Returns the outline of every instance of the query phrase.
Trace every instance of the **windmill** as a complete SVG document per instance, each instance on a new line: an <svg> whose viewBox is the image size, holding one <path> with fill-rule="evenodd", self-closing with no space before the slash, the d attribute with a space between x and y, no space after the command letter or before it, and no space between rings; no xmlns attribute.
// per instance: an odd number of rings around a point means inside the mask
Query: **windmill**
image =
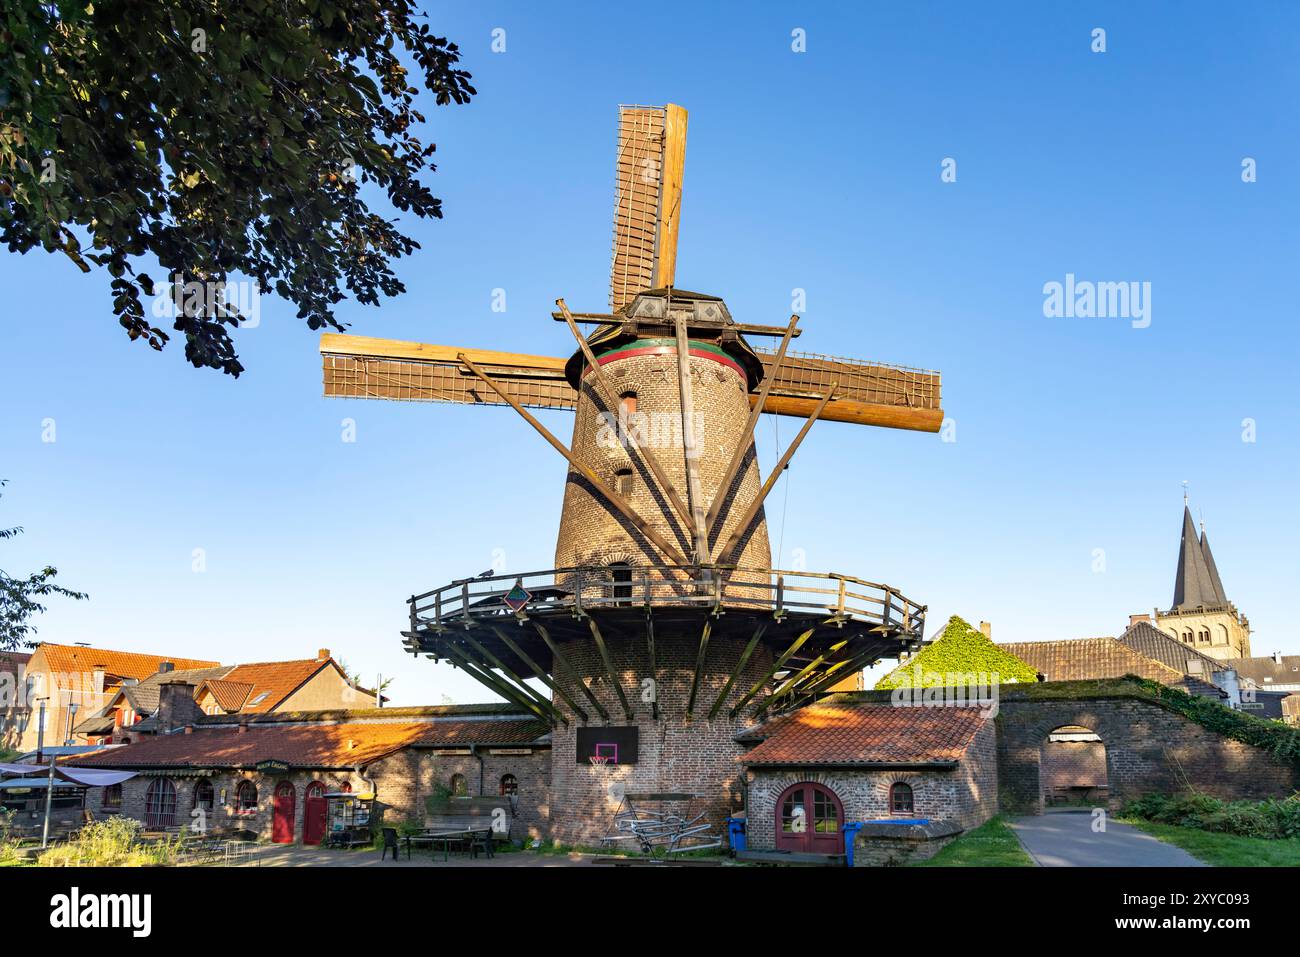
<svg viewBox="0 0 1300 957"><path fill-rule="evenodd" d="M758 718L804 704L875 661L918 646L926 610L890 586L843 574L773 569L763 504L815 421L822 420L937 433L943 420L937 372L791 351L799 317L781 326L737 322L720 297L677 289L674 284L687 125L684 108L620 106L609 312L572 312L561 297L551 317L565 325L576 349L558 357L330 334L320 340L326 396L509 406L569 463L553 569L460 579L409 598L406 649L457 666L496 693L552 725L552 799L557 837L581 843L599 835L609 774L653 793L703 793L722 814L737 797L735 734ZM752 435L762 412L805 420L765 481L760 474ZM567 446L528 409L573 409L575 429ZM775 348L754 348L751 339L775 343Z"/></svg>

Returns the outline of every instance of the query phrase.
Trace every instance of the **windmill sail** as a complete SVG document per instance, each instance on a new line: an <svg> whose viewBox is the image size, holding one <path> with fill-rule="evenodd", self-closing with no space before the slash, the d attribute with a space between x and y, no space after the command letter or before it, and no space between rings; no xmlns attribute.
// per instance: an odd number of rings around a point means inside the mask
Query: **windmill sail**
<svg viewBox="0 0 1300 957"><path fill-rule="evenodd" d="M666 107L620 106L615 178L615 200L609 310L616 314L641 291L671 284L674 278L687 119L686 110L671 104Z"/></svg>
<svg viewBox="0 0 1300 957"><path fill-rule="evenodd" d="M325 396L494 405L505 404L456 358L462 352L485 369L519 404L531 408L570 409L576 407L576 394L565 377L565 358L530 355L416 343L330 333L321 336ZM836 398L828 404L820 417L825 420L935 432L942 426L941 381L937 372L866 361L788 352L775 380L765 408L770 413L806 417L831 382L837 382ZM770 375L776 357L770 351L754 350Z"/></svg>

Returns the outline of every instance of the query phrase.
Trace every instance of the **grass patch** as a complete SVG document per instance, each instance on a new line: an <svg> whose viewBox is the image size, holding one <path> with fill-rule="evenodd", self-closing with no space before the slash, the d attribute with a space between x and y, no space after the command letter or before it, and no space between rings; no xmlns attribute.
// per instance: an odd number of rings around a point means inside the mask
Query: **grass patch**
<svg viewBox="0 0 1300 957"><path fill-rule="evenodd" d="M1138 828L1162 841L1178 846L1211 866L1222 867L1273 867L1300 866L1300 838L1271 839L1205 831L1197 828L1160 823L1138 818L1122 818L1122 822Z"/></svg>
<svg viewBox="0 0 1300 957"><path fill-rule="evenodd" d="M1034 867L1034 862L1025 851L1013 831L1000 816L996 816L979 827L963 834L946 846L933 857L914 866L932 867Z"/></svg>

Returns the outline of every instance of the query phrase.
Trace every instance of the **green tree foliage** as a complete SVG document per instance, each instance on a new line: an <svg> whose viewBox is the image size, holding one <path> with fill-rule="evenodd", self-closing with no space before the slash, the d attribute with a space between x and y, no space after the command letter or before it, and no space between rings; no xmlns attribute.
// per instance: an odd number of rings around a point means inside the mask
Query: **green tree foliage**
<svg viewBox="0 0 1300 957"><path fill-rule="evenodd" d="M420 180L436 147L415 135L425 118L417 109L408 64L438 105L467 102L474 93L455 44L433 34L407 0L105 0L95 3L7 0L0 16L0 240L20 254L37 247L64 255L84 271L104 267L111 278L113 312L130 337L160 350L170 337L152 321L165 311L148 308L140 295L155 295L154 279L136 268L156 262L173 282L203 284L206 296L185 296L174 317L190 363L238 375L242 370L229 333L241 314L210 292L239 276L292 302L311 329L340 328L332 308L350 293L366 305L405 291L389 263L419 246L361 200L363 184L374 183L396 209L422 217L441 217L441 203Z"/></svg>
<svg viewBox="0 0 1300 957"><path fill-rule="evenodd" d="M48 566L23 578L13 578L0 568L0 650L11 651L21 646L34 629L30 623L31 617L46 610L38 599L55 595L81 600L89 597L84 593L70 590L56 584L57 568ZM22 533L24 529L16 527L0 528L0 541L11 539ZM8 481L0 480L0 490Z"/></svg>
<svg viewBox="0 0 1300 957"><path fill-rule="evenodd" d="M942 686L952 680L949 676L977 675L996 676L999 682L1036 682L1037 674L1034 669L1013 655L998 647L980 631L958 616L952 616L940 637L876 683L877 690L914 687L918 670L921 677L920 687Z"/></svg>

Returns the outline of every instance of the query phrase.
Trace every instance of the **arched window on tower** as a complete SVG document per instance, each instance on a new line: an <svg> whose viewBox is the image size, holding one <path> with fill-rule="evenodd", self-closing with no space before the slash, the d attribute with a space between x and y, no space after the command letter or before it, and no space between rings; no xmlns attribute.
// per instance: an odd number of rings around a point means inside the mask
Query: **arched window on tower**
<svg viewBox="0 0 1300 957"><path fill-rule="evenodd" d="M617 493L624 496L630 495L633 491L633 472L631 468L622 468L615 471L614 488Z"/></svg>
<svg viewBox="0 0 1300 957"><path fill-rule="evenodd" d="M611 596L615 599L615 603L619 605L627 605L631 603L632 593L632 569L628 562L612 562L609 566L611 581Z"/></svg>

